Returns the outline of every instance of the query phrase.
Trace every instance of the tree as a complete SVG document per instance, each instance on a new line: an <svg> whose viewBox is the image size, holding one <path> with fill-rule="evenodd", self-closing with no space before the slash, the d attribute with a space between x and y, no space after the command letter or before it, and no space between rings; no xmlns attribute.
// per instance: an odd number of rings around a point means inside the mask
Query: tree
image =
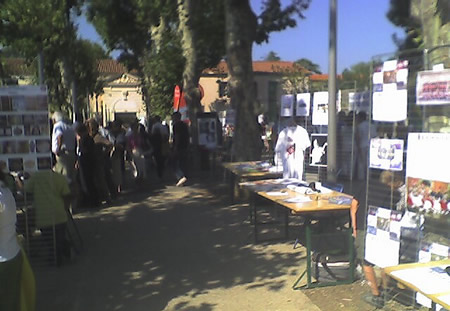
<svg viewBox="0 0 450 311"><path fill-rule="evenodd" d="M370 85L371 69L371 62L361 62L353 65L349 68L344 69L342 73L342 78L339 82L341 88L354 88L358 91L368 90Z"/></svg>
<svg viewBox="0 0 450 311"><path fill-rule="evenodd" d="M90 0L88 4L88 18L92 21L108 48L122 51L119 59L125 62L129 68L135 68L143 77L144 85L148 91L147 103L153 113L163 113L170 112L173 89L176 84L182 84L192 120L200 107L200 95L197 87L201 72L206 67L216 65L224 54L223 25L223 15L222 2L218 0L211 1L201 0L176 1L172 0L165 1L149 0L140 1L116 0Z"/></svg>
<svg viewBox="0 0 450 311"><path fill-rule="evenodd" d="M235 134L233 142L237 160L241 161L259 159L261 149L258 124L256 119L257 113L255 109L255 90L253 76L251 51L254 42L261 43L268 40L270 32L296 26L296 21L293 17L294 13L303 18L302 12L309 7L309 0L294 0L282 10L280 0L270 0L263 2L262 13L257 17L251 8L248 0L225 0L226 29L226 39L227 61L230 75L229 84L229 90L231 101L231 105L236 111L236 121Z"/></svg>
<svg viewBox="0 0 450 311"><path fill-rule="evenodd" d="M76 28L71 20L72 14L81 14L82 1L71 0L59 1L44 0L40 1L24 0L5 0L0 5L0 23L2 31L0 35L0 43L11 48L26 58L29 63L33 62L39 53L43 53L44 59L44 70L45 82L48 87L50 106L51 110L64 110L71 115L73 109L71 98L80 104L93 86L85 84L91 84L97 79L95 72L95 62L92 64L92 57L98 53L98 47L85 53L88 43L76 39ZM80 92L75 92L75 85L84 84Z"/></svg>
<svg viewBox="0 0 450 311"><path fill-rule="evenodd" d="M224 40L224 17L223 2L220 0L178 0L178 7L179 29L181 36L181 45L186 63L183 72L183 91L189 112L193 142L197 144L197 125L196 116L198 112L202 111L200 101L201 97L198 85L201 73L203 69L214 66L218 63L225 53Z"/></svg>
<svg viewBox="0 0 450 311"><path fill-rule="evenodd" d="M295 61L295 63L310 71L311 73L320 74L322 73L319 65L315 63L310 60L305 58L298 59L300 60Z"/></svg>
<svg viewBox="0 0 450 311"><path fill-rule="evenodd" d="M279 56L278 56L276 52L272 51L270 51L264 59L266 61L279 61L281 60Z"/></svg>
<svg viewBox="0 0 450 311"><path fill-rule="evenodd" d="M395 34L393 35L393 39L400 51L401 50L420 48L423 44L423 36L420 21L418 18L413 17L410 15L411 9L411 0L391 0L389 10L386 16L394 25L404 28L406 34L405 38L400 38Z"/></svg>

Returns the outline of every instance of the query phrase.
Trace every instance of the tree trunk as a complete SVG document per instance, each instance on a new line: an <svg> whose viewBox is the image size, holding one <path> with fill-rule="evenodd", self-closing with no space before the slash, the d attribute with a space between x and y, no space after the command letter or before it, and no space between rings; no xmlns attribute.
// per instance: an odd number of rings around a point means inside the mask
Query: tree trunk
<svg viewBox="0 0 450 311"><path fill-rule="evenodd" d="M199 68L199 60L197 51L201 48L197 43L197 35L195 31L193 18L196 13L196 0L178 0L179 30L182 36L181 43L182 45L183 55L186 60L183 75L183 91L188 109L188 113L191 124L191 136L194 144L198 144L197 131L197 112L202 112L200 101L200 91L198 87L201 72L201 68Z"/></svg>
<svg viewBox="0 0 450 311"><path fill-rule="evenodd" d="M256 160L260 158L262 148L255 108L255 100L256 92L254 82L252 64L252 46L255 39L257 23L255 14L252 11L248 1L240 0L226 0L225 5L226 27L226 41L227 61L230 77L228 84L231 101L231 105L236 112L235 134L233 140L233 147L237 161Z"/></svg>

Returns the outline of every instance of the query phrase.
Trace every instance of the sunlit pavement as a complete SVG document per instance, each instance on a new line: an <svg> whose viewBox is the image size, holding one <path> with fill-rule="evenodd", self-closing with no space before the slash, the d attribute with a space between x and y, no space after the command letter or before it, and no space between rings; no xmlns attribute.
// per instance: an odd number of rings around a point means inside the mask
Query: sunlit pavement
<svg viewBox="0 0 450 311"><path fill-rule="evenodd" d="M222 175L208 172L190 178L184 187L174 187L172 181L166 185L151 182L137 190L131 190L120 197L112 207L94 210L85 210L75 215L76 222L84 240L84 250L72 262L60 267L40 267L35 269L38 289L37 311L62 310L66 311L111 310L190 310L319 310L301 291L290 288L303 269L305 252L303 248L292 249L296 228L290 229L290 240L254 245L253 240L253 230L248 221L248 206L244 204L230 205L227 186L223 184Z"/></svg>

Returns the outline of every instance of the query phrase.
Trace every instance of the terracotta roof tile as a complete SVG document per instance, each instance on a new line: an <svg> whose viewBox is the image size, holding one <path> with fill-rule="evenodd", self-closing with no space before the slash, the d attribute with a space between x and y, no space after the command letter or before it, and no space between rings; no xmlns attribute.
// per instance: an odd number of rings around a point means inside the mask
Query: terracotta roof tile
<svg viewBox="0 0 450 311"><path fill-rule="evenodd" d="M259 73L278 73L286 70L290 71L305 70L305 69L291 61L253 61L253 71ZM209 74L228 74L228 66L226 61L221 61L216 67L212 68L205 69L202 73Z"/></svg>
<svg viewBox="0 0 450 311"><path fill-rule="evenodd" d="M117 60L111 59L100 59L102 60L98 60L97 65L98 72L102 75L115 74L120 74L128 72L127 68L121 63L120 64Z"/></svg>

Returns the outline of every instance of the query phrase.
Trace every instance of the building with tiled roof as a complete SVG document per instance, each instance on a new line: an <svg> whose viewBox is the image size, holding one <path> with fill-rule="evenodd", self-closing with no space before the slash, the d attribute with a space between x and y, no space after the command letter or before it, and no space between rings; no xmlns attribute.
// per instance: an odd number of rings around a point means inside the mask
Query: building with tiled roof
<svg viewBox="0 0 450 311"><path fill-rule="evenodd" d="M284 94L283 85L286 75L299 73L305 75L305 83L307 89L313 83L323 89L328 80L328 75L322 75L312 74L307 70L294 62L288 61L253 61L253 67L256 92L255 96L256 108L260 113L264 113L268 118L273 120L277 119L282 94ZM205 110L208 111L221 109L229 103L229 99L226 92L228 77L228 67L226 61L221 61L216 67L205 69L200 80L200 83L204 90L204 96L202 99L202 104Z"/></svg>

